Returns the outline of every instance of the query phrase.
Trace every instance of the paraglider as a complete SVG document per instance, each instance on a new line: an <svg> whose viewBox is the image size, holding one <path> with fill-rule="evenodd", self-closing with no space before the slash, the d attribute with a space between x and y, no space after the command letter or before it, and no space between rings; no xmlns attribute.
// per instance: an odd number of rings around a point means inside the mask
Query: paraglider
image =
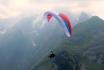
<svg viewBox="0 0 104 70"><path fill-rule="evenodd" d="M69 38L72 34L72 27L70 21L67 16L62 13L61 13L58 15L55 14L51 12L46 12L44 15L46 19L47 17L47 21L50 22L53 16L60 24L61 24L64 30L65 33Z"/></svg>
<svg viewBox="0 0 104 70"><path fill-rule="evenodd" d="M54 51L51 51L51 54L48 56L50 59L55 58L56 55L52 52Z"/></svg>

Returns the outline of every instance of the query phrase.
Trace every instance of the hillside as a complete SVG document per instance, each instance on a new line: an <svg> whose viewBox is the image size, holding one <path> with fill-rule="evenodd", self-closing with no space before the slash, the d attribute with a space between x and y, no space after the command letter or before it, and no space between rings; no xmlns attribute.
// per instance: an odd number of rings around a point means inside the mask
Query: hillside
<svg viewBox="0 0 104 70"><path fill-rule="evenodd" d="M73 34L71 38L69 39L65 37L64 38L64 39L58 48L54 50L57 55L59 56L59 52L60 53L63 51L67 51L69 55L70 56L66 56L75 61L77 60L73 58L74 57L77 55L79 57L78 61L81 61L79 62L78 63L78 64L80 68L80 70L103 70L104 68L104 51L103 53L104 45L104 26L103 28L104 24L104 21L98 17L97 16L93 16L93 17L89 19L84 22L77 24L73 29ZM52 68L46 65L50 65L50 63L48 59L47 58L46 60L47 56L44 61L43 59L43 62L39 63L42 65L37 65L38 68L34 67L34 69L32 70L41 70L41 66L42 68L42 70L52 70L49 68ZM74 68L74 70L78 70L78 68ZM59 60L62 58L58 58ZM72 70L71 68L70 70Z"/></svg>

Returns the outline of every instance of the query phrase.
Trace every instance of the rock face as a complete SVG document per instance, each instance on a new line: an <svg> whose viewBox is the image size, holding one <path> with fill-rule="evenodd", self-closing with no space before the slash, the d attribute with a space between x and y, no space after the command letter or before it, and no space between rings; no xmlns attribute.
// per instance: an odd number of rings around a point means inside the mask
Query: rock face
<svg viewBox="0 0 104 70"><path fill-rule="evenodd" d="M103 50L100 50L104 48L102 45L102 47L98 46L96 47L92 47L87 49L84 54L83 56L87 57L89 61L99 64L104 64L104 54ZM99 50L101 51L98 51Z"/></svg>
<svg viewBox="0 0 104 70"><path fill-rule="evenodd" d="M78 57L76 56L69 55L69 53L65 51L61 51L63 52L58 53L54 61L55 65L57 66L57 70L80 70L79 61L80 60L76 58Z"/></svg>

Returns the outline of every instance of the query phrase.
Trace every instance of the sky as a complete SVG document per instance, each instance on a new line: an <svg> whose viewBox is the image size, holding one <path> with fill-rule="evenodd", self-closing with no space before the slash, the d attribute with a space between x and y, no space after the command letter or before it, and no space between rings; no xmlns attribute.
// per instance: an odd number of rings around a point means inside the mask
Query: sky
<svg viewBox="0 0 104 70"><path fill-rule="evenodd" d="M104 0L0 0L0 16L1 20L3 18L8 18L14 16L18 16L22 14L33 14L31 13L35 14L38 13L42 13L46 11L54 10L58 9L61 10L65 10L76 13L84 12L91 13L93 15L95 15L101 17L103 20L104 18L104 7L103 3L104 5Z"/></svg>

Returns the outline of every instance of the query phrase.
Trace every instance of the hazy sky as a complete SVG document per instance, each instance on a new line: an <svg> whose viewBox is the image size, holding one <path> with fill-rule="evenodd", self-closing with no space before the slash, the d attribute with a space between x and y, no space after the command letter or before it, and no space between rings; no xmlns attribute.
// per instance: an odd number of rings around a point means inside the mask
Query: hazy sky
<svg viewBox="0 0 104 70"><path fill-rule="evenodd" d="M57 9L66 10L76 13L78 13L82 11L84 11L90 13L94 15L96 15L104 19L104 0L0 0L0 18L8 18L12 16L18 16L25 13L37 13L44 12L44 11Z"/></svg>

